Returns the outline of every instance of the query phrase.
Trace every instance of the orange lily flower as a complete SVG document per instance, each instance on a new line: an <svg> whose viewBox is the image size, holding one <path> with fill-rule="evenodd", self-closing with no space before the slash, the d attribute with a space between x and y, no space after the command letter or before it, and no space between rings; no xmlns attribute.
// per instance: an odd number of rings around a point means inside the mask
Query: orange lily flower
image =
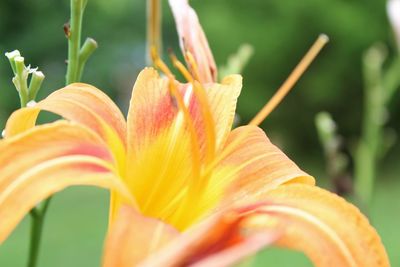
<svg viewBox="0 0 400 267"><path fill-rule="evenodd" d="M241 76L235 75L225 78L221 84L210 84L204 88L204 99L199 99L191 84L179 84L179 91L173 96L170 89L171 82L159 76L155 70L148 68L140 73L133 89L131 103L126 122L116 105L100 90L86 84L73 84L56 91L33 106L19 109L10 116L5 129L6 138L0 142L1 160L0 174L1 179L0 217L13 221L6 229L4 222L0 227L0 240L3 240L25 213L41 200L70 183L75 184L81 179L77 174L62 181L55 175L50 175L50 171L70 177L70 172L82 170L83 177L92 173L102 177L101 186L112 186L113 192L110 215L111 222L122 204L135 205L144 215L161 219L180 230L184 230L213 212L227 196L224 192L232 191L230 198L252 190L259 192L293 180L314 185L314 179L302 171L268 140L262 130L254 126L246 126L230 131L233 120L236 103L241 87ZM35 126L37 116L41 110L52 112L70 120ZM234 147L230 145L237 139L244 139L242 132L246 132L246 139ZM98 185L99 179L93 179L86 182ZM18 195L26 201L17 201ZM13 212L12 204L19 212ZM201 104L206 100L207 107ZM2 212L9 212L4 217Z"/></svg>
<svg viewBox="0 0 400 267"><path fill-rule="evenodd" d="M356 208L339 197L315 186L313 178L301 170L284 153L271 143L263 131L256 126L270 109L264 109L252 124L231 130L236 104L243 82L239 75L230 75L217 84L213 67L206 67L202 73L199 67L214 66L207 52L203 53L208 61L204 63L201 56L196 57L198 49L194 46L186 54L193 76L177 61L173 61L190 81L185 85L174 80L169 71L157 57L156 63L168 77L162 79L154 69L148 68L140 73L134 86L126 121L118 108L101 90L86 84L73 84L56 91L43 100L13 113L8 120L5 131L6 138L0 142L0 242L4 241L26 213L40 201L60 190L72 185L93 185L111 189L110 218L111 226L104 256L104 266L226 266L267 245L273 244L303 251L318 266L389 266L387 255L378 235L365 218ZM66 119L35 127L41 109L57 114ZM208 47L204 38L200 44L206 51Z"/></svg>
<svg viewBox="0 0 400 267"><path fill-rule="evenodd" d="M201 101L193 91L194 85L180 85L179 94L171 95L170 81L159 77L154 69L145 69L140 73L133 90L127 123L116 106L101 90L85 84L73 84L55 92L33 106L18 110L11 115L6 126L6 138L0 141L0 237L0 241L4 240L28 211L38 202L67 186L80 184L107 187L113 190L110 217L113 222L121 204L130 204L143 216L155 218L168 225L158 230L161 236L167 235L164 230L173 228L172 232L184 232L203 219L214 214L230 214L236 207L262 201L264 205L257 205L252 209L235 213L240 220L233 230L226 230L229 238L242 240L236 245L257 240L243 237L240 229L255 229L258 222L251 219L261 216L271 218L262 229L278 229L281 234L276 244L304 251L318 266L332 266L329 262L338 262L337 266L389 266L385 251L375 231L357 209L342 199L314 186L314 179L302 171L274 145L269 140L261 129L250 125L230 131L237 97L241 86L241 77L236 75L225 78L221 84L207 84L204 91L213 124L209 125ZM68 120L35 126L36 119L41 109L61 115ZM194 235L200 244L193 253L199 252L203 256L202 260L213 260L205 256L204 247L214 236L213 232L205 231L209 234ZM119 243L134 250L150 241L148 237L142 237L139 242ZM153 228L140 218L131 223L136 232L146 225L157 234L157 227ZM178 238L173 244L172 251L185 245L182 238ZM190 254L181 262L191 262L197 259L195 254ZM218 252L231 248L232 244L222 244ZM183 237L191 236L197 230L189 230ZM261 239L263 244L275 239L268 235L267 240ZM143 252L137 257L143 260L147 254ZM127 251L111 249L108 253ZM161 238L156 238L156 249ZM175 255L159 251L164 255Z"/></svg>

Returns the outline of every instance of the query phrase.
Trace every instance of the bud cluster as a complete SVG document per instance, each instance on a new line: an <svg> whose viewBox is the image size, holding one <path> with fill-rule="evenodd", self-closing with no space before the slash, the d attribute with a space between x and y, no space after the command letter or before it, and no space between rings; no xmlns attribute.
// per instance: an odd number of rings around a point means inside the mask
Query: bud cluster
<svg viewBox="0 0 400 267"><path fill-rule="evenodd" d="M23 58L18 50L14 50L5 54L9 61L14 74L12 81L15 87L19 94L21 102L21 107L26 107L27 103L34 100L40 88L45 77L43 73L36 68L31 68L30 65L26 66L24 56ZM29 76L31 76L29 86L28 85Z"/></svg>

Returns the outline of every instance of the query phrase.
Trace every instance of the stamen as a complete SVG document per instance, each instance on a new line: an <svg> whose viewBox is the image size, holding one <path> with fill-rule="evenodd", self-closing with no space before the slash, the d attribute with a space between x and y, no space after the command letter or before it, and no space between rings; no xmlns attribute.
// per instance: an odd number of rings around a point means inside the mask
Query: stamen
<svg viewBox="0 0 400 267"><path fill-rule="evenodd" d="M179 61L174 53L170 50L169 51L169 55L171 60L173 64L181 73L184 77L189 83L193 83L194 80L191 74L190 73L183 64L183 63Z"/></svg>
<svg viewBox="0 0 400 267"><path fill-rule="evenodd" d="M260 125L265 119L276 107L290 91L315 58L317 55L329 40L328 36L321 34L317 40L307 53L295 68L286 80L271 99L251 121L249 124L252 125Z"/></svg>
<svg viewBox="0 0 400 267"><path fill-rule="evenodd" d="M200 158L199 143L193 121L188 110L186 106L183 98L176 87L174 77L169 77L170 81L169 82L169 87L171 95L176 99L179 108L183 115L189 131L191 137L192 153L193 166L194 174L194 180L200 180Z"/></svg>
<svg viewBox="0 0 400 267"><path fill-rule="evenodd" d="M194 79L183 63L180 62L174 54L170 52L170 57L173 64L181 73L189 83L191 83L195 95L199 101L205 128L206 136L206 163L210 163L213 161L215 154L215 144L216 138L214 121L205 91L201 84ZM177 224L182 224L186 217L191 217L191 215L196 209L195 204L200 201L199 197L202 197L201 192L208 183L209 174L205 175L200 174L200 176L195 179L193 179L184 196L181 196L187 200L182 201L182 205L180 205L174 214L166 215L171 218L171 220ZM195 130L193 122L191 127ZM189 111L186 116L190 116Z"/></svg>
<svg viewBox="0 0 400 267"><path fill-rule="evenodd" d="M160 0L147 0L147 22L148 20L147 34L148 56L149 56L153 55L151 51L154 47L157 53L160 53L162 44L161 41L161 5Z"/></svg>
<svg viewBox="0 0 400 267"><path fill-rule="evenodd" d="M179 113L177 118L177 122L180 122L179 117L183 115L183 121L185 122L190 134L191 148L193 171L193 179L198 183L197 181L200 180L200 156L199 143L195 129L193 121L187 108L185 102L176 85L174 76L167 66L158 56L157 51L153 48L151 53L152 57L155 67L159 68L167 77L169 80L168 88L171 96L175 101L180 113ZM143 210L147 209L150 204L153 194L151 194L144 206ZM180 123L174 125L179 128L179 132L181 130ZM178 141L177 139L173 141Z"/></svg>
<svg viewBox="0 0 400 267"><path fill-rule="evenodd" d="M185 59L189 65L193 75L194 76L196 80L200 81L200 77L198 67L196 62L192 54L188 51L186 51L185 55Z"/></svg>
<svg viewBox="0 0 400 267"><path fill-rule="evenodd" d="M152 46L151 49L151 55L154 66L161 70L166 76L171 77L174 79L174 77L172 73L169 69L167 65L162 61L158 55L158 54L157 50L155 46Z"/></svg>
<svg viewBox="0 0 400 267"><path fill-rule="evenodd" d="M175 78L172 73L167 66L158 56L156 50L152 49L152 55L153 61L156 67L157 67L166 74L169 80L169 88L171 96L173 96L177 103L180 110L183 114L185 120L187 124L191 137L192 148L193 158L193 167L195 171L195 175L199 177L200 175L200 160L199 143L195 129L193 121L187 108L185 102L183 98L176 87L175 82Z"/></svg>
<svg viewBox="0 0 400 267"><path fill-rule="evenodd" d="M320 35L317 40L300 62L296 67L289 77L274 96L265 106L255 117L248 125L259 125L279 103L288 92L302 74L307 68L322 48L328 41L328 37L325 35ZM231 143L220 153L218 155L211 164L208 165L204 175L211 173L213 168L234 151L237 147L243 140L247 138L248 135L252 130L251 126L246 129L240 135L236 137L234 141Z"/></svg>
<svg viewBox="0 0 400 267"><path fill-rule="evenodd" d="M173 52L170 52L170 58L174 65L182 74L188 82L192 83L193 89L196 96L200 103L201 111L205 126L207 151L206 158L206 162L209 163L213 160L215 154L215 150L216 144L215 145L216 137L214 124L214 120L212 115L210 106L206 95L205 90L200 83L194 80L190 73L184 65L184 64L177 59Z"/></svg>
<svg viewBox="0 0 400 267"><path fill-rule="evenodd" d="M254 129L250 127L248 127L237 137L236 137L234 141L227 146L220 154L219 152L216 158L215 157L212 163L208 165L206 169L204 170L203 175L210 175L213 169L214 168L223 160L236 149L241 142L248 137L248 134Z"/></svg>

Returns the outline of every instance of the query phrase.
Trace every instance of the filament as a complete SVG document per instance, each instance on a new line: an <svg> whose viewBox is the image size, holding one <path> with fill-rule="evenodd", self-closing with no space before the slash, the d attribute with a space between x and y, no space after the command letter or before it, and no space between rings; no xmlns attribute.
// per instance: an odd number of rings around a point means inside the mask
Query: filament
<svg viewBox="0 0 400 267"><path fill-rule="evenodd" d="M195 176L195 180L199 180L200 176L200 158L199 143L193 121L189 112L186 106L183 98L176 87L174 78L170 77L169 88L171 95L175 98L179 108L183 115L189 131L191 137L191 141L192 149L191 151L193 163L193 167Z"/></svg>
<svg viewBox="0 0 400 267"><path fill-rule="evenodd" d="M187 81L192 84L194 92L196 96L200 103L201 110L204 123L205 127L207 151L206 162L209 163L212 161L215 155L215 149L216 145L215 143L216 139L215 128L214 126L215 124L205 90L200 83L196 81L184 65L184 64L177 59L175 55L171 52L170 54L171 60L176 68L180 71Z"/></svg>
<svg viewBox="0 0 400 267"><path fill-rule="evenodd" d="M177 88L175 83L175 79L172 73L167 66L158 56L157 51L153 48L151 51L152 58L155 66L161 70L165 74L169 80L168 87L170 94L176 102L179 110L181 113L189 131L190 137L193 173L194 179L199 181L200 177L200 158L199 143L195 129L193 121L188 110L186 106L185 101ZM146 203L143 208L146 209L150 203L153 195L156 191L154 187L148 198ZM174 145L180 140L175 140L173 137ZM179 127L179 124L175 124L175 127ZM176 122L178 122L179 117L178 115ZM181 130L180 128L177 130Z"/></svg>
<svg viewBox="0 0 400 267"><path fill-rule="evenodd" d="M289 92L293 87L315 58L321 50L329 40L328 36L321 34L313 45L302 59L289 76L275 94L259 112L251 121L249 124L252 125L260 125L265 119L277 106Z"/></svg>
<svg viewBox="0 0 400 267"><path fill-rule="evenodd" d="M192 70L192 73L196 80L200 81L200 77L198 67L194 58L192 54L188 51L186 51L185 55L185 59L189 65L191 70Z"/></svg>
<svg viewBox="0 0 400 267"><path fill-rule="evenodd" d="M162 44L161 39L161 4L160 0L147 0L147 19L148 23L147 32L148 52L148 56L151 56L151 51L154 47L156 49L157 53L160 53Z"/></svg>
<svg viewBox="0 0 400 267"><path fill-rule="evenodd" d="M169 55L171 60L173 64L181 73L184 77L189 83L193 83L194 80L191 74L190 73L183 64L183 63L178 60L175 54L171 51L169 51Z"/></svg>
<svg viewBox="0 0 400 267"><path fill-rule="evenodd" d="M151 57L153 61L154 66L161 70L166 76L171 77L174 79L174 77L172 73L169 69L167 65L162 61L158 55L157 48L154 46L152 46L151 49Z"/></svg>
<svg viewBox="0 0 400 267"><path fill-rule="evenodd" d="M280 102L283 98L290 90L299 78L304 72L314 59L323 47L328 41L328 37L325 35L320 35L317 40L309 50L284 83L278 90L277 92L258 114L254 118L249 124L255 126L259 125L270 113ZM252 127L247 127L240 135L221 152L207 168L205 171L206 174L211 172L214 167L218 164L236 149L241 142L245 140L252 130Z"/></svg>

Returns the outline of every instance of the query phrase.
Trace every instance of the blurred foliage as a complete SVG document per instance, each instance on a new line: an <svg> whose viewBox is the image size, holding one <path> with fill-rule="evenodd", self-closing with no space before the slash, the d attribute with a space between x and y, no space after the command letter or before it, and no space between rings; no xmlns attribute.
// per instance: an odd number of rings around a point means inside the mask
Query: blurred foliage
<svg viewBox="0 0 400 267"><path fill-rule="evenodd" d="M244 72L244 87L238 109L243 124L248 121L272 95L319 34L324 32L330 36L331 41L293 91L263 125L269 135L288 152L301 160L306 152L309 157L321 154L313 124L314 115L321 110L329 111L341 126L344 136L357 136L360 126L362 97L361 55L370 45L378 41L391 43L392 38L385 11L385 1L363 0L325 0L284 1L235 0L203 1L193 0L192 4L198 12L218 64L224 65L229 55L235 53L240 45L246 42L253 46L255 52ZM83 35L95 38L100 47L89 61L83 80L104 90L125 108L132 86L139 70L144 67L145 41L145 1L117 0L90 0L84 19ZM38 99L45 96L50 92L63 86L64 81L67 44L62 28L69 15L69 1L27 0L1 0L0 5L0 51L4 52L19 48L29 61L41 67L47 77ZM0 62L0 124L17 106L17 96L10 83L11 71L4 57ZM171 47L176 50L178 42L172 17L166 1L163 8L164 26L164 43L166 48ZM391 107L394 119L400 112L399 98ZM392 125L396 130L400 130L399 125Z"/></svg>
<svg viewBox="0 0 400 267"><path fill-rule="evenodd" d="M320 174L323 168L322 153L313 123L315 114L322 110L329 111L341 127L341 133L345 136L359 136L362 106L362 89L361 58L365 50L377 41L389 44L389 56L395 48L392 34L385 14L385 1L367 0L306 0L298 1L264 0L192 0L192 4L197 11L219 66L225 64L229 55L235 53L240 45L248 42L254 49L254 54L244 71L244 86L238 107L241 123L247 123L274 93L320 33L326 33L331 41L294 89L262 125L272 140L279 145L305 169L313 173ZM18 48L33 67L39 66L47 77L38 96L39 100L65 84L67 42L62 28L69 16L69 0L0 0L0 109L0 128L4 125L5 120L18 106L19 100L11 82L12 72L6 57L1 55ZM89 0L83 23L83 36L93 37L99 43L99 48L87 63L83 80L105 90L125 111L133 83L138 73L145 66L145 1L133 0ZM178 51L178 41L171 13L164 0L163 19L163 41L165 49L170 47ZM377 216L377 223L383 222L378 229L384 233L394 253L396 240L390 235L396 228L386 225L397 218ZM400 115L400 95L389 105L392 115L388 125L400 133L400 124L395 121ZM99 254L99 233L104 231L103 226L95 229L94 239L83 243L87 247L97 244L93 253ZM384 211L385 202L376 207L377 215ZM65 218L58 213L51 216L62 223ZM102 213L106 214L103 202L86 209L96 209L103 204ZM63 259L69 258L56 255L46 260ZM25 241L27 236L20 233L16 239ZM71 238L69 230L67 234L57 233L65 238ZM15 244L11 239L8 252L16 251L10 248ZM48 240L47 246L59 244ZM17 249L17 253L23 258L25 254ZM390 160L395 161L397 157L388 155ZM54 262L50 266L62 266ZM75 246L69 253L76 252ZM388 175L392 180L396 175Z"/></svg>

